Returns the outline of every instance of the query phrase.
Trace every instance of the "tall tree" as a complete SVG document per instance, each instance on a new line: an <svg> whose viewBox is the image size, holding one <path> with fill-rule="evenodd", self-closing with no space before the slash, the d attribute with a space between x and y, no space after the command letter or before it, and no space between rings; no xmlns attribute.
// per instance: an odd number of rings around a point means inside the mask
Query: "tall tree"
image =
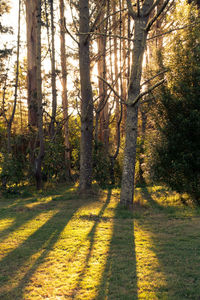
<svg viewBox="0 0 200 300"><path fill-rule="evenodd" d="M26 29L27 35L27 75L28 97L27 96L28 103L28 123L30 127L37 127L37 81L36 77L37 69L36 60L37 62L36 51L37 28L37 1L33 0L26 0L26 25L27 31Z"/></svg>
<svg viewBox="0 0 200 300"><path fill-rule="evenodd" d="M68 112L68 105L67 84L67 65L66 52L65 31L65 14L64 16L65 9L64 2L65 1L61 0L59 1L60 15L60 42L61 62L62 83L62 102L64 121L64 132L65 150L66 170L66 174L69 178L70 174L70 153L69 134L69 126L68 117L69 119Z"/></svg>
<svg viewBox="0 0 200 300"><path fill-rule="evenodd" d="M43 120L42 95L41 62L41 0L26 0L26 14L27 36L27 65L28 71L27 75L28 89L28 108L29 126L34 128L37 132L38 142L39 149L37 155L34 153L36 149L31 149L32 152L31 157L31 163L33 164L36 181L37 188L40 189L42 184L42 177L41 172L42 162L44 154ZM31 148L34 148L34 138L31 141Z"/></svg>
<svg viewBox="0 0 200 300"><path fill-rule="evenodd" d="M157 19L168 4L170 0L165 0L163 4L159 10L150 18L151 13L155 11L155 7L159 2L159 0L155 1L151 0L145 0L142 4L140 0L137 1L136 9L132 6L131 0L127 0L128 11L134 22L134 46L132 56L132 61L131 73L128 90L127 112L126 129L126 141L124 153L123 169L121 191L120 202L123 206L128 207L132 207L134 194L134 183L135 173L136 153L137 133L138 117L138 111L139 101L145 93L140 93L141 86L142 66L144 51L146 46L147 36L150 29L153 24Z"/></svg>
<svg viewBox="0 0 200 300"><path fill-rule="evenodd" d="M51 24L51 79L52 97L52 110L50 128L50 132L51 138L53 138L55 133L55 124L56 118L57 104L57 100L56 81L56 77L55 58L55 34L54 15L54 0L49 0L50 6Z"/></svg>
<svg viewBox="0 0 200 300"><path fill-rule="evenodd" d="M91 188L92 178L92 152L93 130L93 99L91 82L90 75L90 69L91 71L90 62L90 52L89 48L90 44L89 8L89 0L80 0L79 3L79 58L80 74L81 96L81 131L80 154L80 175L79 184L80 190L87 190Z"/></svg>
<svg viewBox="0 0 200 300"><path fill-rule="evenodd" d="M38 152L37 157L35 160L35 173L37 189L40 189L42 186L42 172L41 174L42 163L44 156L44 144L43 123L43 117L42 96L42 88L41 67L41 0L36 0L36 53L36 80L37 86L36 84L37 90L37 105L38 125L37 123L38 129L39 148Z"/></svg>
<svg viewBox="0 0 200 300"><path fill-rule="evenodd" d="M100 101L99 99L100 104L103 108L100 112L100 123L99 138L105 147L105 150L108 151L109 135L109 128L108 111L107 92L107 88L105 83L102 79L106 80L106 45L107 39L106 34L107 30L108 18L106 18L106 22L105 23L104 19L106 16L106 2L105 0L100 3L97 4L99 11L101 11L99 18L99 22L98 31L99 35L97 39L98 49L98 56L99 54L98 63L98 67L99 83L98 81L99 89L99 95Z"/></svg>
<svg viewBox="0 0 200 300"><path fill-rule="evenodd" d="M21 17L21 0L19 0L18 21L18 29L17 42L16 61L16 66L14 90L14 101L12 109L11 116L8 118L7 118L5 110L5 99L6 87L6 83L5 85L3 95L3 115L5 119L7 127L7 149L9 154L11 154L11 131L14 118L16 110L18 93L19 72L19 61L20 43L20 35ZM6 75L6 79L7 81L7 77Z"/></svg>

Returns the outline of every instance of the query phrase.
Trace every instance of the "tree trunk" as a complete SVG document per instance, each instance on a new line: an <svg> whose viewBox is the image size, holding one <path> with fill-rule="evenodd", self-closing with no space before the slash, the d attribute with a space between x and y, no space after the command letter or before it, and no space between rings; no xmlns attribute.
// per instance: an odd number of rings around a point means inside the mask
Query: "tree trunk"
<svg viewBox="0 0 200 300"><path fill-rule="evenodd" d="M115 85L115 89L118 94L119 94L119 79L118 81L119 71L118 65L119 57L119 53L118 49L117 36L118 32L117 31L118 27L117 24L116 7L116 3L114 0L113 7L113 22L114 30L113 28L114 36L113 42L114 50L114 71L116 84ZM117 140L118 134L118 122L120 113L119 110L119 99L115 94L114 96L114 100L116 104L115 111L116 127L116 131L115 135Z"/></svg>
<svg viewBox="0 0 200 300"><path fill-rule="evenodd" d="M27 43L27 75L28 97L28 123L30 127L36 127L37 125L37 89L36 74L37 70L36 61L36 39L37 17L36 15L37 1L33 0L26 0L26 11Z"/></svg>
<svg viewBox="0 0 200 300"><path fill-rule="evenodd" d="M92 90L90 76L90 56L89 47L90 37L87 33L89 32L89 5L88 0L79 1L79 21L80 25L79 52L80 80L81 88L81 131L80 154L80 171L79 188L83 191L87 190L91 188L92 178L92 151L93 129L93 103Z"/></svg>
<svg viewBox="0 0 200 300"><path fill-rule="evenodd" d="M56 81L55 60L55 37L54 18L54 10L53 1L55 0L50 0L50 5L51 23L51 47L52 51L51 60L51 78L52 96L52 110L51 119L50 130L51 140L54 136L55 132L55 125L57 106L57 100Z"/></svg>
<svg viewBox="0 0 200 300"><path fill-rule="evenodd" d="M102 22L105 16L105 2L101 1L104 2L99 5L99 9L102 9L99 22L102 23L99 27L98 30L100 34L97 41L98 47L98 52L99 56L98 63L98 75L102 78L106 80L106 35L104 35L106 32L106 27L107 27L104 22ZM109 120L108 111L108 103L106 103L103 108L100 112L100 122L99 139L103 144L107 153L108 150L109 140ZM107 100L107 90L106 85L100 78L98 84L99 86L100 104L104 104ZM103 5L103 10L102 8Z"/></svg>
<svg viewBox="0 0 200 300"><path fill-rule="evenodd" d="M41 68L41 0L36 0L36 14L37 18L36 37L36 62L37 70L36 74L37 92L37 101L38 127L39 149L39 151L36 159L35 160L35 171L36 183L37 189L41 189L42 185L42 176L41 172L42 162L44 155L44 147L43 126L43 117L42 96L42 89Z"/></svg>
<svg viewBox="0 0 200 300"><path fill-rule="evenodd" d="M140 86L142 71L142 64L143 60L144 52L146 45L147 36L148 32L152 26L159 17L170 1L171 0L165 0L159 9L153 17L149 20L151 14L155 9L155 5L153 4L154 0L145 0L142 5L140 1L137 1L137 13L134 9L131 0L127 0L127 4L130 16L133 18L135 24L134 33L134 43L132 59L131 75L129 83L128 94L127 109L126 132L126 139L124 155L123 169L121 191L120 202L123 206L128 207L132 207L133 203L134 193L134 184L135 172L136 154L137 134L138 114L138 110L140 95ZM160 3L156 1L155 3Z"/></svg>
<svg viewBox="0 0 200 300"><path fill-rule="evenodd" d="M126 207L131 207L133 202L134 192L134 182L135 172L136 152L137 134L138 114L138 102L133 105L129 104L127 107L126 132L126 141L124 155L123 169L121 191L120 203ZM131 76L129 84L128 93L128 103L133 102L140 93L140 83L141 79L142 69L143 56L145 48L147 35L145 29L148 19L146 18L140 18L135 20L134 38L133 61L131 72Z"/></svg>
<svg viewBox="0 0 200 300"><path fill-rule="evenodd" d="M141 144L139 158L139 168L138 181L140 184L144 184L145 183L144 174L142 166L144 162L144 149L145 137L147 121L147 113L146 108L143 108L141 104L140 108L141 116L141 123L142 121L141 128Z"/></svg>
<svg viewBox="0 0 200 300"><path fill-rule="evenodd" d="M64 125L64 136L65 152L66 172L67 177L70 177L70 153L69 134L68 113L68 107L67 86L67 64L66 59L65 38L65 22L64 9L65 9L63 0L60 0L59 5L60 3L60 42L61 62L62 82L62 105L63 109Z"/></svg>

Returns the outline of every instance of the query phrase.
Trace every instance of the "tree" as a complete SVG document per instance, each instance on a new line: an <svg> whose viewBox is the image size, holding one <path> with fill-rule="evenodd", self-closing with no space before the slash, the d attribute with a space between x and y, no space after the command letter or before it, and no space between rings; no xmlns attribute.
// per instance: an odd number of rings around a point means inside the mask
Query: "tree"
<svg viewBox="0 0 200 300"><path fill-rule="evenodd" d="M28 105L29 127L34 129L37 133L37 154L35 154L34 139L30 140L31 150L31 164L33 165L37 188L40 189L42 185L42 176L41 172L42 162L44 155L44 147L43 124L43 118L42 95L42 89L41 66L41 0L26 0L26 14L27 36L27 61L28 69L27 73L28 91Z"/></svg>
<svg viewBox="0 0 200 300"><path fill-rule="evenodd" d="M36 77L37 69L36 60L37 62L36 55L36 39L37 35L36 31L37 27L37 1L33 0L26 0L26 11L27 43L27 81L28 93L27 97L28 103L28 123L30 127L37 127L37 81Z"/></svg>
<svg viewBox="0 0 200 300"><path fill-rule="evenodd" d="M52 110L50 128L50 132L51 138L52 140L55 134L55 126L57 107L57 99L56 82L56 78L55 59L55 34L54 15L54 0L49 0L50 4L51 25L51 78L52 96Z"/></svg>
<svg viewBox="0 0 200 300"><path fill-rule="evenodd" d="M61 63L62 83L62 105L63 109L64 125L65 155L66 165L66 171L68 178L70 175L70 152L69 135L68 106L67 84L67 65L65 43L65 19L64 12L65 10L64 1L62 0L59 1L60 15L60 43Z"/></svg>
<svg viewBox="0 0 200 300"><path fill-rule="evenodd" d="M139 101L145 93L140 93L141 86L142 67L143 57L146 45L147 35L152 26L161 14L168 4L170 0L165 0L163 4L160 9L155 12L155 8L160 1L147 0L142 3L138 0L137 3L137 9L135 10L132 5L131 0L127 0L127 4L130 15L134 21L134 46L132 55L133 57L133 61L131 69L131 73L128 90L127 112L126 129L126 142L125 146L124 155L123 169L121 191L120 202L123 206L127 207L132 206L134 194L134 180L135 174L136 152L137 133L138 117L138 111ZM154 13L153 17L149 17Z"/></svg>
<svg viewBox="0 0 200 300"><path fill-rule="evenodd" d="M91 69L90 64L90 52L89 47L90 43L89 8L89 0L80 0L79 4L79 59L80 75L81 97L81 130L80 153L80 171L79 186L82 191L90 189L92 181L92 152L93 130L93 99L91 82L90 77L90 73Z"/></svg>
<svg viewBox="0 0 200 300"><path fill-rule="evenodd" d="M12 28L7 26L4 26L1 21L1 16L2 16L7 13L9 13L10 8L10 4L9 1L1 1L0 10L0 33L3 34L9 33L13 33ZM5 71L4 60L12 53L12 49L9 49L4 46L4 47L5 48L0 48L0 84L2 81L5 82ZM2 47L2 45L0 46Z"/></svg>
<svg viewBox="0 0 200 300"><path fill-rule="evenodd" d="M99 88L99 100L100 112L99 110L100 118L100 122L99 139L103 144L107 153L108 149L109 139L109 127L108 106L107 87L105 83L102 79L106 80L106 49L107 39L106 35L108 24L108 18L106 18L106 23L104 20L106 16L106 2L105 0L100 3L98 3L98 10L101 11L99 18L99 23L98 30L99 36L97 37L98 51L98 70L99 80L98 84ZM109 6L107 9L107 14L108 12ZM98 124L95 125L98 126Z"/></svg>
<svg viewBox="0 0 200 300"><path fill-rule="evenodd" d="M157 96L159 100L156 103L156 108L157 114L155 115L157 138L154 142L150 157L151 176L158 182L167 185L178 192L183 193L188 193L194 201L200 204L200 110L200 103L199 105L200 89L199 83L200 77L200 50L199 45L200 43L199 24L193 25L197 18L198 14L194 9L190 8L188 14L188 22L189 26L181 34L176 34L170 44L171 54L166 60L167 67L169 68L168 79L168 83L161 89L161 93Z"/></svg>

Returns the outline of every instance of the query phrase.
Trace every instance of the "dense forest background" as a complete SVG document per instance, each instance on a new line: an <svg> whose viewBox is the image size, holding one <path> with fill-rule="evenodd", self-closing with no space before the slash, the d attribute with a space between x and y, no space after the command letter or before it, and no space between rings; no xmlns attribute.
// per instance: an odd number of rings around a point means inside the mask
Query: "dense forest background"
<svg viewBox="0 0 200 300"><path fill-rule="evenodd" d="M0 61L0 187L2 192L16 192L24 185L35 184L39 190L47 183L70 182L79 182L80 191L89 191L94 181L104 187L108 185L121 187L121 203L125 206L132 206L135 185L148 184L164 184L180 193L186 193L195 203L200 203L200 42L199 1L148 0L142 1L109 0L97 1L82 0L78 1L48 0L6 1L0 0L0 26L1 38ZM9 17L13 9L14 5L17 26L13 26L13 20Z"/></svg>

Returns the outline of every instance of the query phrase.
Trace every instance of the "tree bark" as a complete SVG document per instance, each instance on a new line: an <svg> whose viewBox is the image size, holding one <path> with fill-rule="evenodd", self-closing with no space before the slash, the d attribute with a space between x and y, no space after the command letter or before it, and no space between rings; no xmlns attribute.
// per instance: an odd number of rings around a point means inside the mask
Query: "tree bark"
<svg viewBox="0 0 200 300"><path fill-rule="evenodd" d="M79 28L80 32L79 41L79 58L80 74L81 96L81 131L80 154L80 170L79 187L82 192L91 188L92 178L92 151L93 129L93 103L92 90L90 76L90 53L89 48L90 36L85 33L89 32L89 0L80 0L79 3Z"/></svg>

